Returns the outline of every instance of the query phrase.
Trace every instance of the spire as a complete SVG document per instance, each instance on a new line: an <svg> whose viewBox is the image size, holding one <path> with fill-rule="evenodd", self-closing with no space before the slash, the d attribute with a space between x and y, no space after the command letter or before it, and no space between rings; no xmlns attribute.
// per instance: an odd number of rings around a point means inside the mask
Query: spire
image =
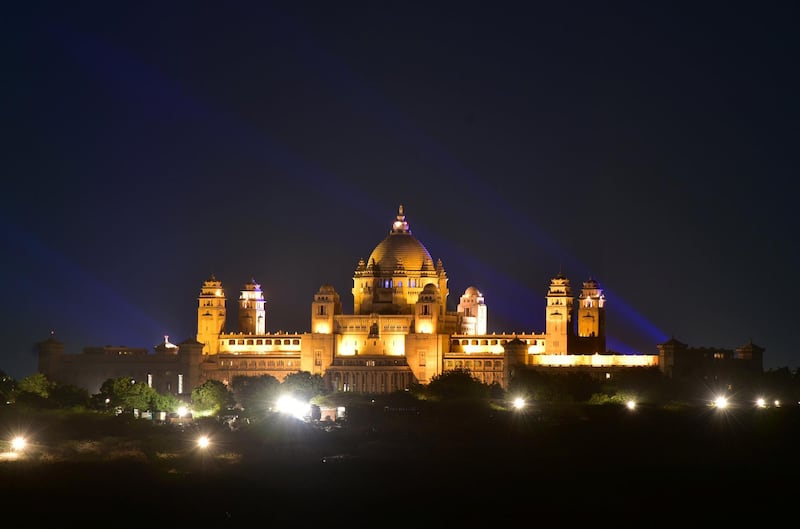
<svg viewBox="0 0 800 529"><path fill-rule="evenodd" d="M398 210L398 214L395 221L394 220L390 234L397 233L402 233L411 234L411 231L407 222L404 213L404 209L401 203Z"/></svg>

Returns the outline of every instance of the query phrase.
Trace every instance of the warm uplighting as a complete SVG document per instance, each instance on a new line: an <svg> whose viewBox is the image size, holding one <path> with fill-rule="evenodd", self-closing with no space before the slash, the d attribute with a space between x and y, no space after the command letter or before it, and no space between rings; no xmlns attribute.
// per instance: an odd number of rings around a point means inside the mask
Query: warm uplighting
<svg viewBox="0 0 800 529"><path fill-rule="evenodd" d="M420 334L433 334L433 325L430 321L424 320L420 320L422 321L417 322L417 327L416 332Z"/></svg>
<svg viewBox="0 0 800 529"><path fill-rule="evenodd" d="M514 409L518 410L522 409L526 406L526 402L524 398L520 397L518 397L513 400L513 405Z"/></svg>
<svg viewBox="0 0 800 529"><path fill-rule="evenodd" d="M312 332L320 334L331 334L331 327L328 321L317 321L313 323L313 328Z"/></svg>
<svg viewBox="0 0 800 529"><path fill-rule="evenodd" d="M310 413L310 403L300 401L289 395L283 395L276 401L276 408L278 412L285 413L300 419L307 417Z"/></svg>
<svg viewBox="0 0 800 529"><path fill-rule="evenodd" d="M636 407L636 401L632 399L628 399L630 400L626 401L626 407L630 410L634 410Z"/></svg>

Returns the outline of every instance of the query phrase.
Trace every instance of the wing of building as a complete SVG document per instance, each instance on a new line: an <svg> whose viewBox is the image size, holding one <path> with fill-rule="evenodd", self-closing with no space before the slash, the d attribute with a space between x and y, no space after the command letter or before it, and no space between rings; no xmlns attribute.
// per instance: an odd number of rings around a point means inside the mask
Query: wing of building
<svg viewBox="0 0 800 529"><path fill-rule="evenodd" d="M569 279L559 272L550 281L544 304L546 327L542 333L487 333L488 309L483 294L472 285L460 296L456 311L447 311L448 279L442 259L434 260L425 246L414 237L401 205L386 237L375 246L367 260L358 260L353 277L353 314L343 314L340 294L329 284L322 285L310 301L310 332L274 333L266 332L266 303L260 284L251 278L230 299L222 282L213 276L203 282L197 302L197 336L173 346L166 338L153 352L120 348L86 348L82 354L63 355L63 345L52 337L40 344L39 371L53 380L97 391L104 380L123 375L146 381L159 390L182 395L209 379L230 383L235 376L271 375L282 381L288 374L304 371L324 377L331 390L364 393L389 393L406 389L413 383L425 384L446 370L465 369L482 382L507 387L512 371L519 367L567 372L579 370L605 375L615 370L659 366L659 355L619 355L606 351L605 298L599 283L592 277L583 282L580 291L574 294ZM229 306L235 306L238 312L232 320L227 317ZM237 328L228 329L233 320Z"/></svg>

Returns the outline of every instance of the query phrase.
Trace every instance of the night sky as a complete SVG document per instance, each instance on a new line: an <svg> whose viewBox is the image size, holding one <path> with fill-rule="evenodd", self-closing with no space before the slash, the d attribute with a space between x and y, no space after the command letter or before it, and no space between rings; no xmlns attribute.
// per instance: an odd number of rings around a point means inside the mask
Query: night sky
<svg viewBox="0 0 800 529"><path fill-rule="evenodd" d="M795 345L800 291L795 212L799 122L798 35L800 8L793 2L280 2L20 2L5 7L2 17L2 231L3 312L0 369L18 379L37 372L36 344L54 332L69 353L100 344L152 348L167 336L175 344L196 335L197 298L204 280L214 274L228 291L229 331L233 331L238 290L253 277L267 297L267 331L309 331L312 298L322 284L333 284L350 314L354 269L388 233L401 203L414 235L448 271L451 311L467 286L476 286L486 297L490 332L544 332L545 295L551 278L563 271L577 296L582 282L593 276L605 290L609 350L657 354L657 344L672 337L690 345L733 349L751 341L765 348L764 368L800 367L800 349Z"/></svg>

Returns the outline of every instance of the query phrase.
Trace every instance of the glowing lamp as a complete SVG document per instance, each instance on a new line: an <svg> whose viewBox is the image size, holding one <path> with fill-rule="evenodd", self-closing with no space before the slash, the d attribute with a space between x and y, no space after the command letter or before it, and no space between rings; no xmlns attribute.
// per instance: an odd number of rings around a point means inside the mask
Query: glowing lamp
<svg viewBox="0 0 800 529"><path fill-rule="evenodd" d="M24 450L27 443L24 437L18 436L12 440L11 445L12 451L16 452L20 452Z"/></svg>

